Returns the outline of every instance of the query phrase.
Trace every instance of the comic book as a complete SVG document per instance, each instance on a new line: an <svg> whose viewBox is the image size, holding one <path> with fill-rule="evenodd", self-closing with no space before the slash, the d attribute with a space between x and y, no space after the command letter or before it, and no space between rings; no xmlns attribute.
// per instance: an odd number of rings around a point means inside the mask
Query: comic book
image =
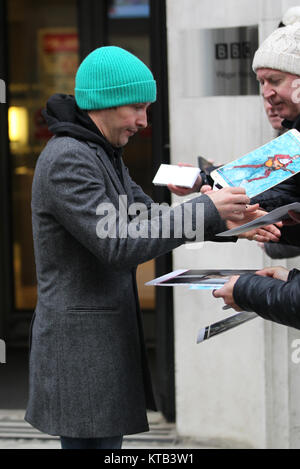
<svg viewBox="0 0 300 469"><path fill-rule="evenodd" d="M244 187L249 198L251 198L273 187L300 172L300 134L296 129L292 129L284 134L261 147L213 171L211 176L215 182L223 187Z"/></svg>

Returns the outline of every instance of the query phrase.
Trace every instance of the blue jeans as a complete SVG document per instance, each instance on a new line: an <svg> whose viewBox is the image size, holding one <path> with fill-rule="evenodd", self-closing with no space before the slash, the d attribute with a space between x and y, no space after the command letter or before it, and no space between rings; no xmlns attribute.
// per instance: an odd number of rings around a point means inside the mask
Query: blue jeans
<svg viewBox="0 0 300 469"><path fill-rule="evenodd" d="M91 438L87 439L77 438L61 437L61 445L62 449L121 449L122 446L123 436L118 437L98 438Z"/></svg>

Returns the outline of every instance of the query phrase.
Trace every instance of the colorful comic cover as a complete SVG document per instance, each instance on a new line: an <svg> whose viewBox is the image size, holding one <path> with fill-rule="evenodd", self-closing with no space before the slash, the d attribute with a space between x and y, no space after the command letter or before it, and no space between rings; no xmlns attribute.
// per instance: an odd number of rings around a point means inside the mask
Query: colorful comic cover
<svg viewBox="0 0 300 469"><path fill-rule="evenodd" d="M293 129L252 152L222 167L217 169L211 173L212 178L223 187L231 186L232 187L244 187L249 198L251 198L269 189L296 174L300 171L300 134L297 130Z"/></svg>

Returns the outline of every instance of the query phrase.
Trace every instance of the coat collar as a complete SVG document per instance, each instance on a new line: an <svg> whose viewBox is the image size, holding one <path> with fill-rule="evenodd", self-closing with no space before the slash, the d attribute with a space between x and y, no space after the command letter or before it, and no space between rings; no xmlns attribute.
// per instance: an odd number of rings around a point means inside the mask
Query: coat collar
<svg viewBox="0 0 300 469"><path fill-rule="evenodd" d="M131 188L130 177L127 170L125 166L122 158L120 156L121 164L122 178L124 182L124 187L122 184L117 174L111 159L113 157L110 157L102 146L97 144L93 142L88 141L87 143L91 148L95 149L96 153L98 157L102 162L107 171L110 178L117 191L121 195L128 195L128 204L134 203L134 200Z"/></svg>

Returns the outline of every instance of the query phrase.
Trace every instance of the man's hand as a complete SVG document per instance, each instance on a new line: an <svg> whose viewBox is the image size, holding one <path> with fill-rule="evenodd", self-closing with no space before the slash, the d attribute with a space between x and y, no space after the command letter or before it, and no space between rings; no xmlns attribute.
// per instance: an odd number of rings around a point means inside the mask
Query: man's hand
<svg viewBox="0 0 300 469"><path fill-rule="evenodd" d="M286 282L288 278L289 272L286 268L279 266L278 267L274 267L266 268L256 272L257 276L258 275L269 277L280 280Z"/></svg>
<svg viewBox="0 0 300 469"><path fill-rule="evenodd" d="M216 298L223 298L225 304L230 306L237 311L242 311L242 310L239 306L235 304L235 301L233 296L233 292L234 286L237 281L239 278L239 276L232 276L228 282L220 289L216 290L213 291L213 296Z"/></svg>
<svg viewBox="0 0 300 469"><path fill-rule="evenodd" d="M191 188L186 188L169 184L167 186L171 192L178 196L186 196L196 192L196 193L199 192L202 185L202 179L200 175L199 175L195 182L194 186ZM178 166L189 167L193 167L193 165L185 163L178 163Z"/></svg>
<svg viewBox="0 0 300 469"><path fill-rule="evenodd" d="M246 193L244 188L234 187L229 187L216 191L209 191L205 193L212 201L216 207L222 219L227 220L236 221L240 221L244 220L244 216L247 209L247 204L249 204L250 200Z"/></svg>
<svg viewBox="0 0 300 469"><path fill-rule="evenodd" d="M271 241L276 242L280 241L281 232L278 228L282 226L281 222L276 225L269 225L264 227L251 230L242 234L237 237L243 239L254 240L262 243ZM262 210L259 210L259 204L255 204L247 207L243 220L237 222L227 221L227 225L228 229L232 229L254 220L262 216L266 215L266 212Z"/></svg>

